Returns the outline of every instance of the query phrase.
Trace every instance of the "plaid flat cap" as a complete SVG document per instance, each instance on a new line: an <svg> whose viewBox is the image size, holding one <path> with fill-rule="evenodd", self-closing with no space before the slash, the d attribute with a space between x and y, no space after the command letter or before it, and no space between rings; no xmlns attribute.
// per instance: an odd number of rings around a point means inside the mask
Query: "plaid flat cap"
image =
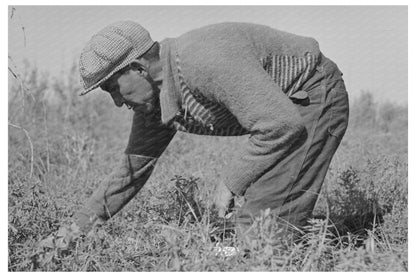
<svg viewBox="0 0 416 277"><path fill-rule="evenodd" d="M154 43L150 36L149 32L140 25L132 21L120 21L109 25L94 35L84 48L80 56L79 64L80 76L80 80L83 90L79 95L84 95L99 86L116 72L128 65L135 59L141 56L149 50Z"/></svg>

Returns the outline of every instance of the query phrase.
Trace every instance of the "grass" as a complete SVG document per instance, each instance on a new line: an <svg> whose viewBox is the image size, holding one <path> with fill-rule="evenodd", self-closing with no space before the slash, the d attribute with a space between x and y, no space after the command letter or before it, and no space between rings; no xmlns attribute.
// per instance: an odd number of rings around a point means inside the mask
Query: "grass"
<svg viewBox="0 0 416 277"><path fill-rule="evenodd" d="M112 106L110 98L97 91L85 97L76 97L77 84L75 67L65 80L51 80L32 69L22 75L28 91L20 89L18 83L10 86L9 95L8 258L8 271L408 271L407 218L407 116L390 105L389 116L375 114L374 125L351 124L333 160L307 231L299 244L282 241L276 236L280 231L272 214L265 211L255 224L257 240L251 244L229 237L224 242L251 249L250 254L240 253L231 259L215 255L215 243L210 235L220 221L213 208L211 195L225 165L233 161L235 151L247 138L223 138L178 134L162 156L147 184L131 202L116 216L106 223L97 227L91 235L79 241L70 250L41 252L36 247L37 242L69 221L70 216L80 207L110 171L122 154L127 141L132 113ZM352 118L361 116L352 112Z"/></svg>

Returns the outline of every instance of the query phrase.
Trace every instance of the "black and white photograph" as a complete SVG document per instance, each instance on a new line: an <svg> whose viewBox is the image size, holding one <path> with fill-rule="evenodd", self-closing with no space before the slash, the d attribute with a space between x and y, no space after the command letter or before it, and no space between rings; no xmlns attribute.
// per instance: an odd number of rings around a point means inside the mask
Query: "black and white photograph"
<svg viewBox="0 0 416 277"><path fill-rule="evenodd" d="M409 272L408 216L408 4L392 5L245 5L140 5L135 5L88 5L8 5L8 81L7 132L7 212L8 272L361 272Z"/></svg>

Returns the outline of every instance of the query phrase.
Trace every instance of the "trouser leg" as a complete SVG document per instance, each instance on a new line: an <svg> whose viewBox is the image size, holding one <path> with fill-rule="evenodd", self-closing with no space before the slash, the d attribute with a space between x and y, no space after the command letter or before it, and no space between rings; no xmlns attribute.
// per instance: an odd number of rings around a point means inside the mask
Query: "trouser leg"
<svg viewBox="0 0 416 277"><path fill-rule="evenodd" d="M310 102L308 106L297 105L307 131L308 138L300 147L283 160L267 171L263 176L247 189L245 196L246 201L237 214L237 224L241 232L248 232L254 217L259 215L260 211L268 208L282 220L289 231L291 226L301 227L306 224L311 215L331 160L346 130L348 119L348 96L341 78L328 84L331 78L324 78L320 85L308 91Z"/></svg>

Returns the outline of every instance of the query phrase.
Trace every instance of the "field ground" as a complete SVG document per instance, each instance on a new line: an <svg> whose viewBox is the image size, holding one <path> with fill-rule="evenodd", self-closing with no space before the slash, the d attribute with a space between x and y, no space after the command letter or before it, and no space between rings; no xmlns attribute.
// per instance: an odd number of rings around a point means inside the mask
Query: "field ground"
<svg viewBox="0 0 416 277"><path fill-rule="evenodd" d="M259 238L248 256L241 253L230 259L215 255L209 233L216 218L210 197L225 165L232 162L235 151L247 138L220 138L178 134L160 159L148 183L131 202L115 217L68 250L60 251L39 252L35 244L68 220L112 169L122 154L128 138L131 116L129 111L113 107L109 96L102 97L98 91L84 97L76 97L75 74L62 81L46 82L33 71L26 74L25 84L30 88L30 93L20 89L17 84L9 89L9 100L8 265L9 271L321 271L408 271L407 216L407 144L407 109L389 104L374 104L367 93L352 107L350 127L334 158L326 178L321 195L315 209L315 215L302 244L275 244L274 235L277 227L266 213L257 223ZM198 203L202 215L197 222L190 215L184 201L179 195L177 186L196 189L186 193ZM388 114L385 107L391 107Z"/></svg>

